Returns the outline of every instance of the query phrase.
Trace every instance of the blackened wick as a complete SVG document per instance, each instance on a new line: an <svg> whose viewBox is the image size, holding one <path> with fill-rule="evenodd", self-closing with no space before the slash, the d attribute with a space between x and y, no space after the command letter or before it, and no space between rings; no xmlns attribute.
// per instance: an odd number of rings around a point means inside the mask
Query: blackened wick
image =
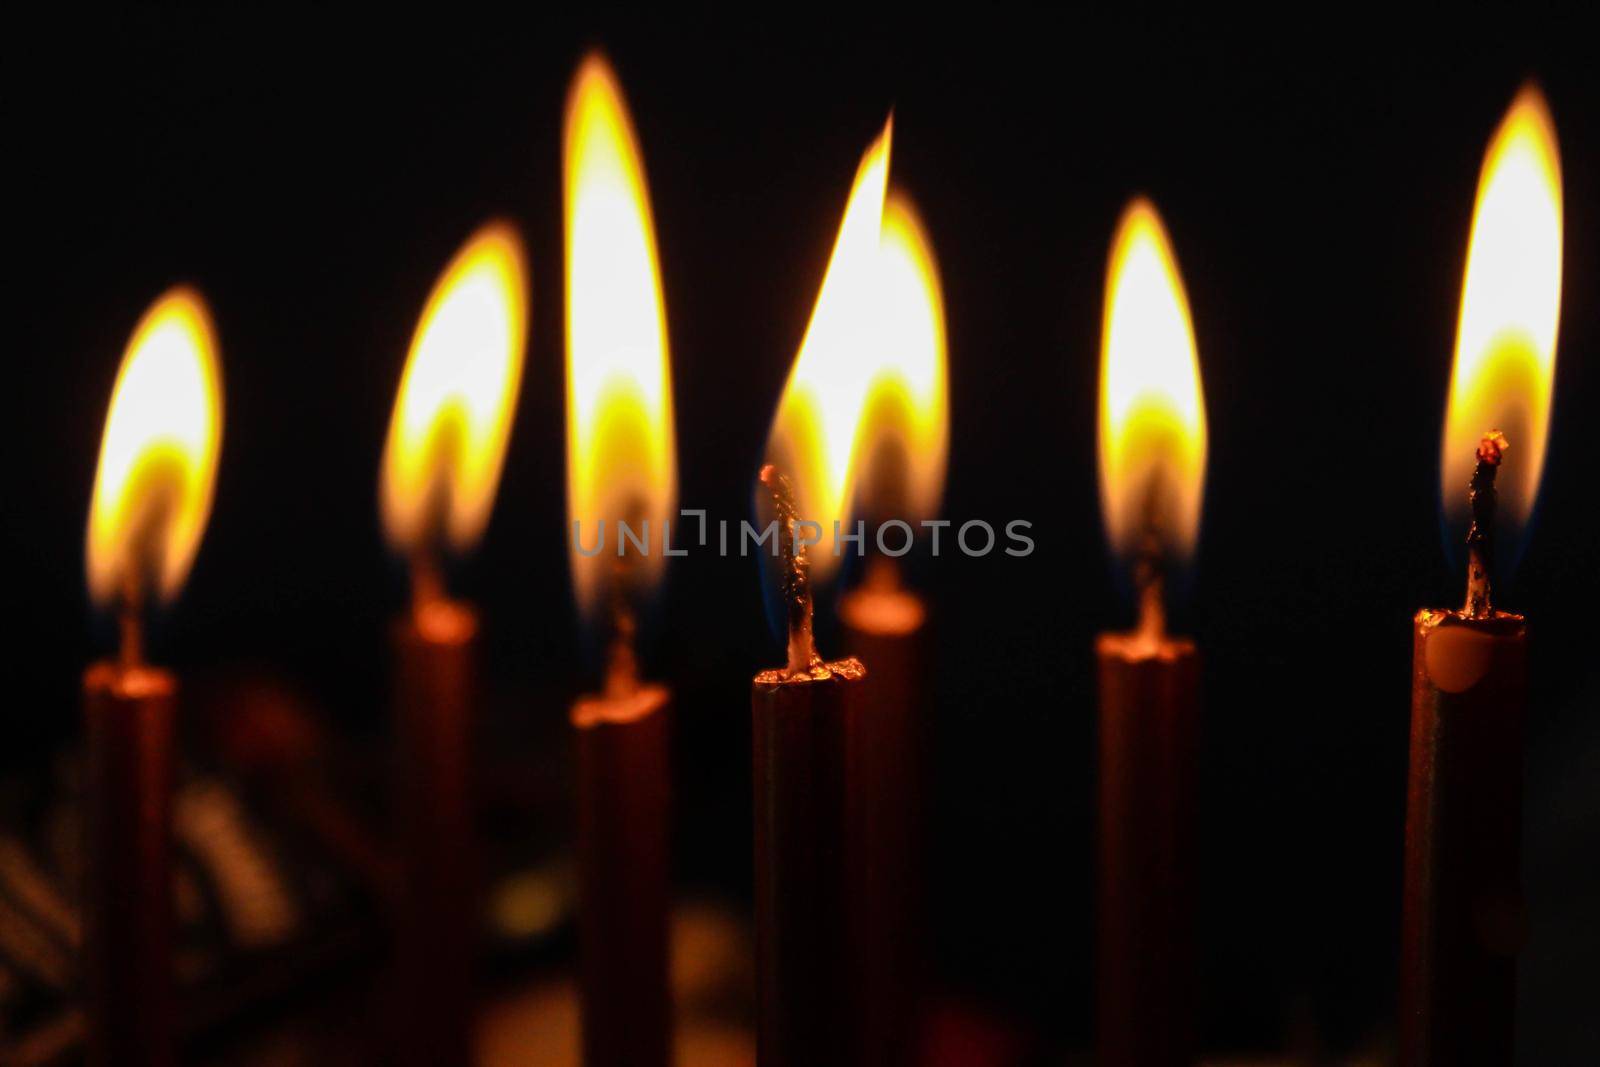
<svg viewBox="0 0 1600 1067"><path fill-rule="evenodd" d="M1491 430L1483 435L1476 452L1477 462L1469 486L1469 503L1471 511L1471 522L1466 541L1469 552L1467 593L1464 614L1471 618L1488 618L1492 613L1490 586L1490 573L1492 565L1493 529L1497 502L1495 479L1504 451L1510 446L1500 430Z"/></svg>

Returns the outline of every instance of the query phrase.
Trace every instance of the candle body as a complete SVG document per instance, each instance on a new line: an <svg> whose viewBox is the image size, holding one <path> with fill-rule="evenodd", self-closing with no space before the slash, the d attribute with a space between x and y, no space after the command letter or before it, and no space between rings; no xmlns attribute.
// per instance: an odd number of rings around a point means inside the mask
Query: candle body
<svg viewBox="0 0 1600 1067"><path fill-rule="evenodd" d="M666 1067L672 1060L671 1002L669 980L670 823L669 694L664 688L651 686L625 698L581 698L570 712L577 743L577 836L581 878L580 937L584 1063L589 1067Z"/></svg>
<svg viewBox="0 0 1600 1067"><path fill-rule="evenodd" d="M1097 971L1099 1062L1127 1067L1188 1067L1193 1053L1194 952L1192 915L1194 850L1193 827L1199 735L1198 704L1198 655L1191 641L1163 638L1152 645L1132 635L1105 634L1097 642L1100 699L1099 756Z"/></svg>
<svg viewBox="0 0 1600 1067"><path fill-rule="evenodd" d="M170 801L173 776L176 684L170 675L147 667L127 668L105 662L90 666L84 680L87 755L85 790L87 881L84 903L89 1062L97 1067L164 1067L174 1062L174 1016L171 929Z"/></svg>
<svg viewBox="0 0 1600 1067"><path fill-rule="evenodd" d="M926 612L920 599L905 590L864 587L845 595L839 608L847 651L873 668L861 683L864 709L857 727L858 749L855 778L860 794L847 836L856 883L851 891L852 941L858 962L851 970L853 1003L873 1006L863 1014L859 1039L865 1062L890 1067L912 1062L917 1050L917 1023L920 1004L922 887L922 806L926 657Z"/></svg>
<svg viewBox="0 0 1600 1067"><path fill-rule="evenodd" d="M752 688L758 1067L848 1067L858 1063L857 1018L851 1001L850 888L846 841L851 806L848 785L865 670L856 659L827 664L827 677L791 679L778 670L757 675Z"/></svg>
<svg viewBox="0 0 1600 1067"><path fill-rule="evenodd" d="M1415 619L1410 753L1407 795L1400 1004L1401 1063L1408 1067L1504 1064L1512 1062L1516 956L1522 937L1519 883L1523 734L1526 693L1526 643L1522 617L1502 613L1477 621L1453 612L1423 610Z"/></svg>
<svg viewBox="0 0 1600 1067"><path fill-rule="evenodd" d="M471 738L476 698L476 616L463 605L443 601L429 604L397 625L394 640L399 769L396 798L403 869L399 898L397 976L400 987L399 1056L405 1063L455 1067L471 1062L474 959L479 938L471 777Z"/></svg>

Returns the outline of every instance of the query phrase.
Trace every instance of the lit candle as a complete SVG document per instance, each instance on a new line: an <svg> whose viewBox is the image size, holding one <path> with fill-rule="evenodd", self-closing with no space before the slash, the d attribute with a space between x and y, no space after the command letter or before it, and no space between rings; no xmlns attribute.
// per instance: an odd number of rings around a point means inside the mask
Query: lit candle
<svg viewBox="0 0 1600 1067"><path fill-rule="evenodd" d="M885 301L884 219L891 135L888 125L861 160L813 313L775 416L757 496L758 511L776 521L788 662L755 677L752 694L759 1062L765 1067L783 1065L892 1063L908 1053L908 1042L886 1049L884 1036L901 1028L875 986L894 957L896 926L883 923L885 885L874 870L886 813L900 802L887 794L904 781L884 771L884 753L866 669L858 659L827 662L818 654L813 629L812 588L838 571L843 544L834 538L850 517L866 405L893 318Z"/></svg>
<svg viewBox="0 0 1600 1067"><path fill-rule="evenodd" d="M1489 144L1480 179L1469 244L1441 457L1443 505L1449 528L1467 531L1467 594L1459 610L1423 609L1415 618L1402 941L1401 1062L1407 1065L1505 1064L1512 1061L1516 954L1522 942L1519 865L1526 657L1524 618L1494 608L1491 598L1495 543L1505 544L1531 512L1541 472L1552 395L1562 269L1562 198L1560 166L1553 123L1542 95L1530 85L1520 93Z"/></svg>
<svg viewBox="0 0 1600 1067"><path fill-rule="evenodd" d="M399 387L382 463L381 508L387 541L411 563L412 608L394 627L395 705L402 768L396 795L405 863L399 934L399 975L403 990L399 1054L420 1065L466 1063L471 1050L471 989L477 918L470 778L471 725L476 703L477 614L471 605L449 598L443 578L444 555L469 551L487 525L501 471L520 382L527 328L527 275L520 240L510 225L495 222L476 233L449 264L430 295L415 334Z"/></svg>
<svg viewBox="0 0 1600 1067"><path fill-rule="evenodd" d="M209 515L221 442L222 389L214 330L200 294L180 287L161 296L142 318L123 357L104 430L88 522L86 561L89 590L95 606L118 613L122 629L119 656L93 664L83 678L87 749L85 943L90 1063L164 1065L174 1061L171 937L170 803L177 683L172 674L144 662L142 627L147 610L176 596L192 564Z"/></svg>
<svg viewBox="0 0 1600 1067"><path fill-rule="evenodd" d="M1119 223L1109 258L1103 325L1098 428L1102 504L1111 548L1133 571L1138 594L1137 625L1131 632L1102 634L1097 642L1100 699L1099 724L1098 1038L1101 1062L1132 1066L1188 1064L1192 1053L1193 934L1191 925L1194 803L1198 738L1198 653L1192 641L1167 633L1164 577L1169 566L1191 555L1198 531L1206 455L1206 418L1189 306L1175 256L1155 206L1140 198L1129 204Z"/></svg>
<svg viewBox="0 0 1600 1067"><path fill-rule="evenodd" d="M574 585L586 624L608 633L608 652L601 692L578 699L570 710L577 746L583 1058L588 1067L665 1067L673 1060L669 979L669 691L639 678L636 643L639 600L660 578L676 490L670 365L654 232L642 160L619 86L605 59L593 54L579 68L569 96L564 147L568 451L568 489Z"/></svg>
<svg viewBox="0 0 1600 1067"><path fill-rule="evenodd" d="M854 973L858 999L875 1006L864 1022L863 1049L868 1062L891 1067L914 1053L923 961L919 958L922 908L922 790L928 684L928 611L922 596L906 584L899 561L938 513L948 447L946 340L941 289L932 244L908 195L891 188L884 205L880 243L880 340L870 355L870 377L850 469L856 473L853 513L861 551L868 554L864 579L839 599L845 649L872 667L863 688L868 712L863 718L860 754L863 781L875 783L877 802L859 814L870 861L857 894L875 951L864 953Z"/></svg>

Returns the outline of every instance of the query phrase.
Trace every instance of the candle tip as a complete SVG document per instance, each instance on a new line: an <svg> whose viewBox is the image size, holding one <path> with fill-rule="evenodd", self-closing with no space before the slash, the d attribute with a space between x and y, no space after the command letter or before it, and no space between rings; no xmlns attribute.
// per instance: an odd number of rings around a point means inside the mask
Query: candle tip
<svg viewBox="0 0 1600 1067"><path fill-rule="evenodd" d="M1507 438L1500 430L1496 429L1485 432L1482 437L1476 451L1477 461L1496 467L1501 463L1503 452L1510 448Z"/></svg>
<svg viewBox="0 0 1600 1067"><path fill-rule="evenodd" d="M788 623L787 671L792 675L808 673L821 662L815 649L813 629L813 604L809 581L809 563L804 542L796 538L796 529L799 521L793 488L788 478L772 463L761 467L759 479L771 493L778 530L778 541L784 561L781 583Z"/></svg>
<svg viewBox="0 0 1600 1067"><path fill-rule="evenodd" d="M410 578L413 616L420 619L429 612L433 605L448 601L444 579L439 561L433 553L425 549L417 549L411 555Z"/></svg>
<svg viewBox="0 0 1600 1067"><path fill-rule="evenodd" d="M636 579L635 555L622 550L625 543L619 536L619 552L613 570L610 592L611 622L611 637L603 689L609 698L622 699L631 697L639 690L639 675L636 645L638 626L634 603L634 587ZM641 525L644 505L642 500L635 499L628 502L625 521L630 527Z"/></svg>
<svg viewBox="0 0 1600 1067"><path fill-rule="evenodd" d="M1143 520L1144 531L1134 566L1134 581L1138 596L1138 618L1135 632L1141 645L1150 649L1157 648L1165 637L1166 625L1164 597L1167 561L1164 536L1167 500L1162 487L1167 478L1162 470L1156 469L1146 489Z"/></svg>
<svg viewBox="0 0 1600 1067"><path fill-rule="evenodd" d="M1463 612L1467 617L1477 619L1487 618L1492 614L1491 595L1492 538L1497 499L1495 477L1504 453L1510 446L1504 434L1497 428L1484 433L1476 449L1476 463L1468 491L1471 521L1466 540L1469 551L1467 593Z"/></svg>
<svg viewBox="0 0 1600 1067"><path fill-rule="evenodd" d="M1140 646L1150 649L1158 647L1165 638L1166 624L1164 597L1165 562L1158 537L1148 536L1135 566L1135 583L1138 594L1138 618L1135 632Z"/></svg>
<svg viewBox="0 0 1600 1067"><path fill-rule="evenodd" d="M130 568L124 576L118 607L119 638L118 663L124 672L131 672L144 665L143 606L144 602L143 587L137 570Z"/></svg>

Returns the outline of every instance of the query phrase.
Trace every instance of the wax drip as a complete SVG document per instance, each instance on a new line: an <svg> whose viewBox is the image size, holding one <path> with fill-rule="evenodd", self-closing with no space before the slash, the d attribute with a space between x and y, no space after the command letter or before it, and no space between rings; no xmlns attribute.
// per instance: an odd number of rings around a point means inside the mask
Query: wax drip
<svg viewBox="0 0 1600 1067"><path fill-rule="evenodd" d="M813 630L813 603L809 580L810 565L805 544L795 538L798 516L792 484L773 464L767 464L760 470L760 481L772 494L778 530L779 545L785 563L780 584L786 608L788 638L787 671L790 676L809 674L821 665L821 657L816 653Z"/></svg>
<svg viewBox="0 0 1600 1067"><path fill-rule="evenodd" d="M1468 498L1471 511L1471 523L1466 540L1469 552L1467 590L1463 614L1472 619L1489 618L1493 612L1491 601L1491 571L1493 559L1493 529L1497 502L1496 473L1509 444L1500 430L1490 430L1484 434L1477 447L1476 455L1477 461L1469 486Z"/></svg>

